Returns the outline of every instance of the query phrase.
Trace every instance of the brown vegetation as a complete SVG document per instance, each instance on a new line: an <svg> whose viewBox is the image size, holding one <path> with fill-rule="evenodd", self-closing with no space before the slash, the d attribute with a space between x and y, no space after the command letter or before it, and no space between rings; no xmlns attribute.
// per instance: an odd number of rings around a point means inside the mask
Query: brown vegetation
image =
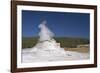
<svg viewBox="0 0 100 73"><path fill-rule="evenodd" d="M67 51L74 51L84 53L89 53L89 48L63 48Z"/></svg>

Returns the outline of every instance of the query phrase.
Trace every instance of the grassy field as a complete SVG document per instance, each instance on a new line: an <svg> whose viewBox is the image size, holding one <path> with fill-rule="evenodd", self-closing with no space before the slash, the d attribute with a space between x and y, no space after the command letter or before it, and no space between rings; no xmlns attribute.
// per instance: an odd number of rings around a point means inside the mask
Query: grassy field
<svg viewBox="0 0 100 73"><path fill-rule="evenodd" d="M73 51L83 53L89 53L90 49L88 48L63 48L67 51Z"/></svg>
<svg viewBox="0 0 100 73"><path fill-rule="evenodd" d="M67 48L67 50L71 50L71 48L75 49L72 51L76 50L79 50L80 51L77 47L76 49L77 45L80 45L89 44L89 40L88 39L80 38L75 38L61 37L56 37L54 38L59 44L60 42L62 48L63 47ZM22 37L22 48L30 48L35 46L38 41L38 37ZM86 51L88 51L87 49ZM84 51L83 50L83 52L84 52Z"/></svg>
<svg viewBox="0 0 100 73"><path fill-rule="evenodd" d="M34 46L35 46L38 41L38 37L33 37L35 38L31 37L23 37L22 40L22 48L30 48Z"/></svg>

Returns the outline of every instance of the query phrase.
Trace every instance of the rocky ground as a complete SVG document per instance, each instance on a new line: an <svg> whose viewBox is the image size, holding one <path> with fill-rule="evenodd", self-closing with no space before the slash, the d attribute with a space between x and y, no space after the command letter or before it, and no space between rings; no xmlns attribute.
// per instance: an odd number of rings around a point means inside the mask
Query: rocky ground
<svg viewBox="0 0 100 73"><path fill-rule="evenodd" d="M71 49L73 48L69 48L67 49L66 47L66 54L64 55L55 55L57 54L54 55L50 54L52 55L48 55L48 53L44 51L45 52L41 52L44 54L40 55L42 54L37 54L37 52L32 52L30 48L29 50L27 47L27 49L23 49L22 52L22 62L26 63L35 62L43 62L47 61L45 62L50 61L62 61L75 60L80 60L89 59L89 50L88 49L76 48Z"/></svg>

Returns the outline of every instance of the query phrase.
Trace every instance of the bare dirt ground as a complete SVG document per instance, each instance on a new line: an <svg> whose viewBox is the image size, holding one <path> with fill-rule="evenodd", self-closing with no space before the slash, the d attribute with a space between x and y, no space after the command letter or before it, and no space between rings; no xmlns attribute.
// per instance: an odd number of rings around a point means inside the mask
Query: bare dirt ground
<svg viewBox="0 0 100 73"><path fill-rule="evenodd" d="M89 48L64 48L66 51L70 51L83 53L89 53Z"/></svg>

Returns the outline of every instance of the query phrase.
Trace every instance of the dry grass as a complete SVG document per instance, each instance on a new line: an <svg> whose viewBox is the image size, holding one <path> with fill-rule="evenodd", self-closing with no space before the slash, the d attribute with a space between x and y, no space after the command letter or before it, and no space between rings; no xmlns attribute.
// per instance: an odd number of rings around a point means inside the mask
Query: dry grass
<svg viewBox="0 0 100 73"><path fill-rule="evenodd" d="M63 48L67 51L74 51L84 53L89 53L89 48Z"/></svg>

